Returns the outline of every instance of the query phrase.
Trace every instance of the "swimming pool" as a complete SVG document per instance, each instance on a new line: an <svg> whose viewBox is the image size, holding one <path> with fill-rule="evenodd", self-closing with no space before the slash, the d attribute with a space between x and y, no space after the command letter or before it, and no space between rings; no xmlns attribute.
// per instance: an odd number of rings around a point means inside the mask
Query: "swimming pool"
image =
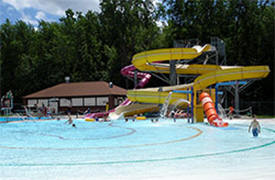
<svg viewBox="0 0 275 180"><path fill-rule="evenodd" d="M65 124L65 120L35 121L31 121L19 123L0 123L0 179L69 179L163 179L263 179L273 179L275 175L275 122L271 120L260 120L263 130L259 137L255 138L247 132L249 121L243 120L229 121L230 126L226 128L215 128L202 123L198 124L189 124L184 120L178 120L175 124L170 118L156 123L145 121L126 122L122 120L110 122L86 122L82 120L75 120L76 128Z"/></svg>
<svg viewBox="0 0 275 180"><path fill-rule="evenodd" d="M18 116L12 117L9 116L5 117L0 117L0 123L10 122L21 121L36 120L48 120L53 118L49 117L24 117Z"/></svg>

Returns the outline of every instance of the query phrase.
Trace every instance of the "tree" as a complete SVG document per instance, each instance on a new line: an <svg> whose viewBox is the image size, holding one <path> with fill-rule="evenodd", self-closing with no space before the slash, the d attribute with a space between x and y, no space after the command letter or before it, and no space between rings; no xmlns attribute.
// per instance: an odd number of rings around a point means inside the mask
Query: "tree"
<svg viewBox="0 0 275 180"><path fill-rule="evenodd" d="M156 14L156 10L151 0L135 0L131 1L119 0L103 0L100 4L101 12L99 15L101 26L101 38L104 44L109 48L113 49L117 57L115 61L111 67L111 72L115 72L113 75L111 80L116 80L117 83L122 84L123 82L120 73L120 69L127 65L129 65L132 57L135 53L153 48L159 47L161 45L156 43L160 34L160 30L155 22L159 19Z"/></svg>
<svg viewBox="0 0 275 180"><path fill-rule="evenodd" d="M16 97L21 97L24 93L24 89L21 88L25 81L31 68L32 60L29 55L29 52L33 42L33 38L34 30L32 26L28 25L22 21L18 21L14 26L7 20L5 24L2 24L0 30L1 52L1 78L2 82L1 86L3 93L9 90L13 91Z"/></svg>

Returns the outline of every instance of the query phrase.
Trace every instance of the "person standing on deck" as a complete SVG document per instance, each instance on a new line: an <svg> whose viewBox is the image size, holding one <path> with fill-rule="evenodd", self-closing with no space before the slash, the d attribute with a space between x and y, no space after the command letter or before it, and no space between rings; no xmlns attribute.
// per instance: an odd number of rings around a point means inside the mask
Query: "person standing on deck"
<svg viewBox="0 0 275 180"><path fill-rule="evenodd" d="M252 127L252 133L254 137L257 137L260 132L261 132L261 128L259 123L256 119L256 117L257 116L253 115L253 120L250 125L248 131L249 133Z"/></svg>
<svg viewBox="0 0 275 180"><path fill-rule="evenodd" d="M233 118L233 113L234 109L233 106L230 106L229 109L229 113L228 113L230 120Z"/></svg>

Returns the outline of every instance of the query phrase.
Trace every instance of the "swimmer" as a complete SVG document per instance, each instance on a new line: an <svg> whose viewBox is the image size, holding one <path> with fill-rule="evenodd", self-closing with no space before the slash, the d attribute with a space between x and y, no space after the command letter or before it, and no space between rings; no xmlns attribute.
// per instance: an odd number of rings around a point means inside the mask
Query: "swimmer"
<svg viewBox="0 0 275 180"><path fill-rule="evenodd" d="M65 122L65 124L68 123L69 125L73 123L73 121L70 115L68 115L69 119Z"/></svg>
<svg viewBox="0 0 275 180"><path fill-rule="evenodd" d="M175 114L176 114L174 110L172 110L170 114L171 118L173 118L174 122L176 122Z"/></svg>

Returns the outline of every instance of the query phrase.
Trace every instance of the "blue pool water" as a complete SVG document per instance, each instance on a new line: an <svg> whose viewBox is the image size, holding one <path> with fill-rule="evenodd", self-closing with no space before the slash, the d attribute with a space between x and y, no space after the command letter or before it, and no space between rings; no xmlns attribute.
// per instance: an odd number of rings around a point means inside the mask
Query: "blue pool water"
<svg viewBox="0 0 275 180"><path fill-rule="evenodd" d="M229 121L230 126L226 128L215 128L202 123L198 124L189 124L184 120L178 120L175 124L172 120L166 119L156 123L145 121L125 122L121 120L110 122L86 122L82 120L75 120L76 129L69 125L64 124L65 120L35 121L16 123L0 123L0 179L10 180L25 179L62 179L78 179L82 180L95 179L209 179L275 179L275 120L261 121L262 131L259 137L255 138L247 130L250 121L243 120L235 121Z"/></svg>
<svg viewBox="0 0 275 180"><path fill-rule="evenodd" d="M0 123L9 122L21 121L28 120L47 120L51 118L47 117L0 117Z"/></svg>

